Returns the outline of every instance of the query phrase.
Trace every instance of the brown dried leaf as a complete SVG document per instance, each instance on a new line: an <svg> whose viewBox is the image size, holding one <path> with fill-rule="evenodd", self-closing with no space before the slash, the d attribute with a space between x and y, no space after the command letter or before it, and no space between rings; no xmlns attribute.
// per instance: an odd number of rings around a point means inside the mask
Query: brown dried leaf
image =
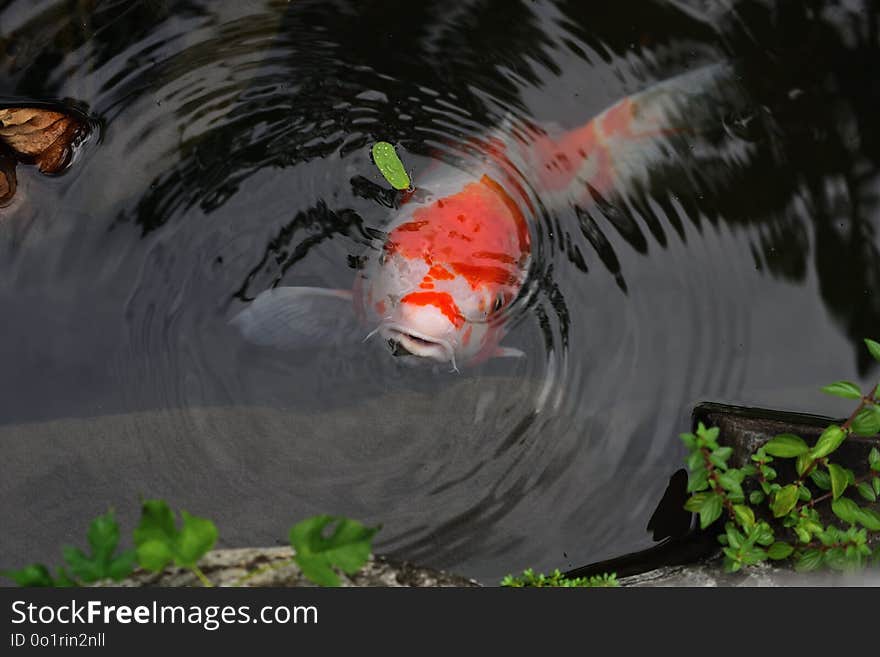
<svg viewBox="0 0 880 657"><path fill-rule="evenodd" d="M16 161L15 157L0 144L0 207L7 205L14 197L17 185L16 172L15 174Z"/></svg>
<svg viewBox="0 0 880 657"><path fill-rule="evenodd" d="M71 146L82 126L77 119L55 111L33 108L0 108L0 139L8 145L19 157L32 158L43 173L56 173L67 163L71 150Z"/></svg>

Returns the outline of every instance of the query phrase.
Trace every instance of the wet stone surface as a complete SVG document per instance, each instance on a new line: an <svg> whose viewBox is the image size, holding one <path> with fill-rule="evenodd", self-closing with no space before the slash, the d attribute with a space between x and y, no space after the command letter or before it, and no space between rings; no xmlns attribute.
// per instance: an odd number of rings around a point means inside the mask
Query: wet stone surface
<svg viewBox="0 0 880 657"><path fill-rule="evenodd" d="M280 587L307 587L315 585L304 578L296 564L292 562L293 550L288 547L248 548L215 550L207 554L199 565L206 576L215 586ZM431 569L418 567L406 562L397 562L373 556L359 572L352 576L341 575L341 587L467 587L480 586L475 580ZM196 576L189 570L178 568L169 568L160 573L138 571L122 582L105 584L134 587L155 586L184 587L201 585Z"/></svg>

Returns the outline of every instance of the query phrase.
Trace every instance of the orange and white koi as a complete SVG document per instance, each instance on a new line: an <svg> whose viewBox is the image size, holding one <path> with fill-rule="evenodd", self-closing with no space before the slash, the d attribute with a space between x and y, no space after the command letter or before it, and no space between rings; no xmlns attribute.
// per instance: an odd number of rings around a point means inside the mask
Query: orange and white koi
<svg viewBox="0 0 880 657"><path fill-rule="evenodd" d="M500 346L505 332L504 321L497 321L519 293L525 281L531 255L531 235L521 195L511 188L501 166L475 174L464 172L420 184L432 193L425 198L404 203L383 240L376 241L355 281L353 292L301 287L279 287L263 292L232 321L247 339L256 344L285 348L311 346L347 332L343 309L384 340L395 355L451 364L472 364L494 357L523 355L519 350ZM679 76L618 102L581 127L554 138L542 132L527 145L491 139L494 151L522 162L533 177L535 186L551 200L581 198L589 186L603 194L639 175L664 155L663 140L670 132L689 128L692 118L687 114L694 101L705 103L705 86L714 84L725 67L715 66Z"/></svg>

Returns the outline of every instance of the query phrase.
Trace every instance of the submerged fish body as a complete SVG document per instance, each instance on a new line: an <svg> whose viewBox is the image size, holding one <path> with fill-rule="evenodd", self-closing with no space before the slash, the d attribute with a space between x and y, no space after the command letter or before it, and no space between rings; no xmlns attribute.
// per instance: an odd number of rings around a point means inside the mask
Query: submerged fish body
<svg viewBox="0 0 880 657"><path fill-rule="evenodd" d="M334 341L361 339L379 334L396 356L451 365L478 363L492 357L523 355L519 350L499 345L505 333L504 311L520 293L529 267L531 243L524 197L517 195L501 161L513 161L530 176L548 208L563 202L579 202L596 193L604 194L644 174L654 164L665 157L664 143L669 134L697 129L697 123L716 120L717 114L705 100L719 95L730 78L730 67L719 64L679 76L618 102L581 127L554 136L539 130L527 141L505 140L503 130L490 140L492 153L486 171L474 174L463 172L419 183L426 197L403 203L382 241L377 240L358 274L352 292L300 287L279 287L264 292L232 320L248 341L280 348L307 348Z"/></svg>

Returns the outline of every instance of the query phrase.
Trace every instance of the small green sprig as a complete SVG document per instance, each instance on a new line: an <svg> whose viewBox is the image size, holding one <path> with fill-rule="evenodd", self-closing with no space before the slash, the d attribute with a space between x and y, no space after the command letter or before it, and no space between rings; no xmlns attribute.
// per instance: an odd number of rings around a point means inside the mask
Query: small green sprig
<svg viewBox="0 0 880 657"><path fill-rule="evenodd" d="M797 570L814 570L823 566L839 570L861 568L871 556L867 533L880 531L880 514L844 494L855 492L865 502L874 503L880 495L880 453L875 447L869 453L867 474L857 478L853 471L831 461L829 457L852 435L870 436L880 432L880 402L877 384L864 394L853 382L839 381L821 389L828 394L860 401L845 422L828 426L812 446L795 434L778 434L752 454L749 463L738 469L727 465L733 449L718 444L719 430L699 424L696 433L681 434L681 438L688 450L687 464L690 471L686 509L699 514L701 528L706 529L726 513L728 518L718 539L723 546L726 569L731 572L763 561L792 559ZM797 476L793 481L781 483L773 464L775 459L793 459ZM816 506L830 501L831 512L847 526L822 523ZM880 342L864 340L873 358L880 360ZM746 499L744 485L751 490Z"/></svg>
<svg viewBox="0 0 880 657"><path fill-rule="evenodd" d="M214 547L219 533L213 522L181 511L181 522L179 527L174 513L164 500L155 499L143 501L140 521L133 533L135 548L117 552L121 532L112 511L95 519L88 530L87 538L91 551L90 555L69 545L62 548L66 567L57 568L55 576L45 564L34 563L18 570L0 571L1 575L21 586L32 587L63 587L78 586L108 579L119 581L130 575L137 565L146 570L157 572L172 564L190 570L204 586L213 586L199 566L199 561ZM318 516L301 521L290 530L290 542L296 552L292 559L273 565L279 567L296 562L306 578L321 586L337 586L340 580L334 568L351 575L361 569L370 556L372 538L379 528L369 528L356 521L344 517ZM236 584L242 584L264 570L259 569L242 577ZM325 537L325 530L331 527L333 531Z"/></svg>
<svg viewBox="0 0 880 657"><path fill-rule="evenodd" d="M20 586L39 587L65 587L78 586L104 579L122 580L132 572L135 560L135 553L132 549L116 553L120 537L119 526L111 509L106 514L99 516L91 523L87 533L87 539L91 554L71 546L63 546L62 552L66 567L59 567L54 577L44 564L31 564L19 570L0 572L4 576L10 578Z"/></svg>
<svg viewBox="0 0 880 657"><path fill-rule="evenodd" d="M533 569L529 568L523 571L521 576L506 575L501 582L501 587L512 587L516 588L529 587L620 587L615 573L597 575L588 577L566 578L557 568L549 575L534 573Z"/></svg>

